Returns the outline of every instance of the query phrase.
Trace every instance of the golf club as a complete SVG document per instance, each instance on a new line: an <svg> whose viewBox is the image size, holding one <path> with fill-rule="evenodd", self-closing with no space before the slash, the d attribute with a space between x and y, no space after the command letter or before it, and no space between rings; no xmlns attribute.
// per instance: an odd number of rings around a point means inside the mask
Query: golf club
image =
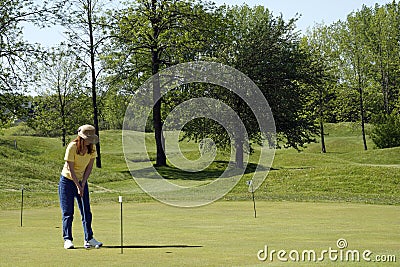
<svg viewBox="0 0 400 267"><path fill-rule="evenodd" d="M81 196L81 200L82 210L84 220L86 221L85 204L84 206L83 196L82 198ZM100 247L97 245L94 247L97 249Z"/></svg>

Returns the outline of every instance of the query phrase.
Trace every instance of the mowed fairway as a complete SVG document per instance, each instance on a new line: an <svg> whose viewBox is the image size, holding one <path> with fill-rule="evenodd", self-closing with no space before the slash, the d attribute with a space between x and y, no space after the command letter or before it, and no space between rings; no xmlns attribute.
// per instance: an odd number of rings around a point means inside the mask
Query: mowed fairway
<svg viewBox="0 0 400 267"><path fill-rule="evenodd" d="M257 218L254 218L252 202L246 201L222 201L199 208L175 208L156 202L124 204L124 249L121 255L120 242L120 206L116 199L115 203L93 203L94 225L95 237L105 243L102 249L83 250L83 240L79 214L76 214L74 224L75 250L64 250L61 235L61 217L59 207L33 208L24 211L23 227L20 227L20 212L16 210L0 210L0 265L5 266L252 266L256 265L279 266L398 266L400 259L400 228L399 217L400 211L398 206L339 203L315 203L273 202L261 201L257 202ZM286 262L279 261L275 252L273 261L269 258L263 263L257 257L257 252L267 245L269 250L278 250L292 251L315 250L318 258L323 250L333 249L339 250L335 241L341 238L345 238L349 246L345 250L373 251L369 258L374 260L377 255L395 255L397 263L382 263L366 262L362 259L358 262L332 261L326 254L324 260L318 263L306 261L294 262L290 260Z"/></svg>

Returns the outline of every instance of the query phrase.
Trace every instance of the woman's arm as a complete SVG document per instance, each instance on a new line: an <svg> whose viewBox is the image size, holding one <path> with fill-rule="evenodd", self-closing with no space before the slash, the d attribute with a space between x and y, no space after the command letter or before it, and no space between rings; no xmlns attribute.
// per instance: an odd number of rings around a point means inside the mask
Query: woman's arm
<svg viewBox="0 0 400 267"><path fill-rule="evenodd" d="M83 194L83 187L79 182L78 178L76 176L74 169L74 162L68 161L67 160L68 167L71 174L71 176L78 190L78 193L82 198Z"/></svg>

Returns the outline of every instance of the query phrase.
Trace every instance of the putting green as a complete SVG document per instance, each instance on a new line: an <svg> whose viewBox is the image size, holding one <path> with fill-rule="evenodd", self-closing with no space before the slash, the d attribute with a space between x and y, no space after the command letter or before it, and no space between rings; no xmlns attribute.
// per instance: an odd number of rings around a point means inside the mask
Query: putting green
<svg viewBox="0 0 400 267"><path fill-rule="evenodd" d="M92 206L94 218L93 226L96 239L103 241L105 248L88 250L83 249L83 232L80 223L80 215L76 213L73 230L77 249L71 250L64 250L61 235L61 216L59 208L41 208L25 210L23 224L21 229L19 210L0 210L0 266L189 266L312 266L316 264L327 266L396 266L400 261L400 238L399 207L340 203L257 202L257 218L254 218L252 202L218 202L204 207L187 209L170 207L157 202L143 203L124 203L124 249L122 255L120 247L120 206L116 200L115 204L96 205ZM386 260L397 261L383 263L359 261L332 260L325 254L322 262L301 261L301 252L315 250L317 258L321 258L321 251L330 249L342 251L345 256L347 251L371 251L370 259L375 260L377 256L385 256ZM277 251L273 256L273 260L260 261L256 255L267 246L269 250L285 250L287 262L278 259ZM337 240L341 238L346 239L348 246L342 250L337 247ZM299 262L294 262L288 255L295 259L295 250L300 254Z"/></svg>

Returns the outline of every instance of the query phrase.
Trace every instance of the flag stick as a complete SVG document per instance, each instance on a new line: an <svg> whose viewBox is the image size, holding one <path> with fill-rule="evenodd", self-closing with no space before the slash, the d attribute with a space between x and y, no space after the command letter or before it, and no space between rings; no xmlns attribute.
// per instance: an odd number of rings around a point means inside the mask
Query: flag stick
<svg viewBox="0 0 400 267"><path fill-rule="evenodd" d="M255 219L257 217L256 206L255 197L254 192L253 183L251 184L252 192L253 206L254 211L254 215Z"/></svg>
<svg viewBox="0 0 400 267"><path fill-rule="evenodd" d="M22 185L21 192L21 204L20 219L20 227L24 226L23 225L23 214L24 198L24 188Z"/></svg>
<svg viewBox="0 0 400 267"><path fill-rule="evenodd" d="M120 231L121 247L121 254L123 254L123 211L122 196L119 196L120 210Z"/></svg>
<svg viewBox="0 0 400 267"><path fill-rule="evenodd" d="M254 215L255 219L257 217L256 206L254 191L253 182L254 181L251 180L247 181L247 183L248 187L249 185L249 190L251 190L253 203Z"/></svg>

